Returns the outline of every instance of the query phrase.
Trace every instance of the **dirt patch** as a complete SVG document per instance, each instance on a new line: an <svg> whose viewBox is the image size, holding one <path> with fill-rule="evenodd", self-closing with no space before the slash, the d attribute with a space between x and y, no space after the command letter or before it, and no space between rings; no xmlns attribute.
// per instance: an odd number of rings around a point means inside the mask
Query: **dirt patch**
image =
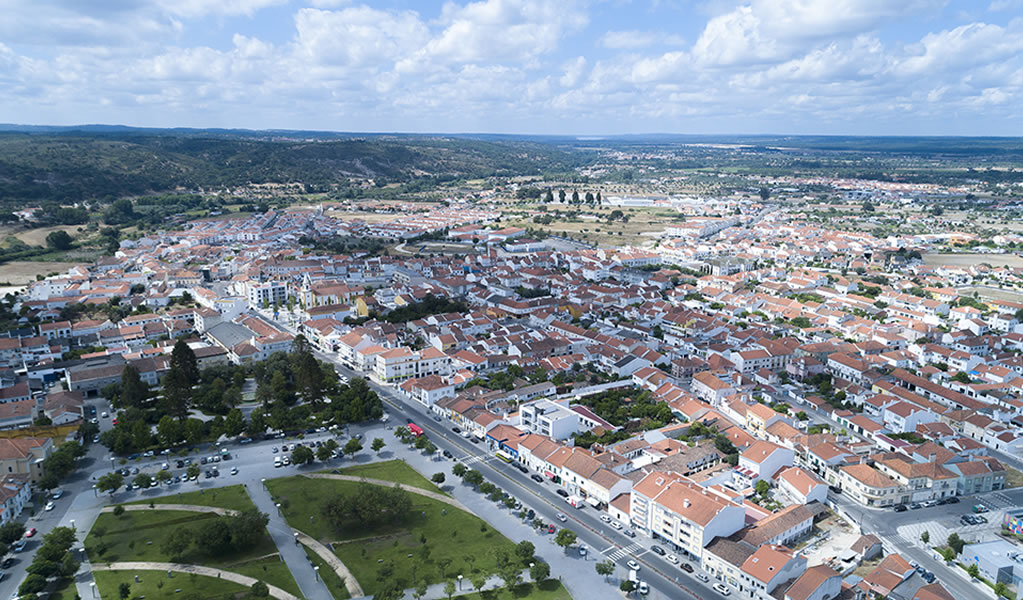
<svg viewBox="0 0 1023 600"><path fill-rule="evenodd" d="M64 273L69 269L82 263L63 262L20 261L11 261L0 265L0 281L12 284L25 284L35 281L37 275L45 276L53 272Z"/></svg>

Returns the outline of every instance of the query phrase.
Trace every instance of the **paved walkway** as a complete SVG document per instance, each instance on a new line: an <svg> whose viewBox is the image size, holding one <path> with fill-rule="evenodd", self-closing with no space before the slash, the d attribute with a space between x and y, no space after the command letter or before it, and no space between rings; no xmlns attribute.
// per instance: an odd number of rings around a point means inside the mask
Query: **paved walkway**
<svg viewBox="0 0 1023 600"><path fill-rule="evenodd" d="M214 577L237 583L249 588L259 580L233 572L209 567L174 563L148 562L115 562L104 564L100 563L92 565L92 571L127 571L148 570L165 572L169 571ZM296 596L277 587L267 584L271 596L280 600L302 600Z"/></svg>
<svg viewBox="0 0 1023 600"><path fill-rule="evenodd" d="M268 530L286 564L291 572L306 600L333 600L325 584L318 576L304 550L299 546L297 532L290 527L279 513L274 500L264 486L256 484L247 487L249 495L258 509L269 516Z"/></svg>
<svg viewBox="0 0 1023 600"><path fill-rule="evenodd" d="M397 483L398 487L411 493L414 493L440 501L467 512L471 512L468 508L452 497L413 486ZM328 479L357 482L362 481L377 485L392 487L397 484L391 481L354 476L335 474L311 473L309 474L303 474L304 477L320 479Z"/></svg>
<svg viewBox="0 0 1023 600"><path fill-rule="evenodd" d="M171 511L182 511L208 513L217 514L223 516L237 516L240 511L229 509L200 505L176 504L154 504L151 506L148 504L140 504L122 505L126 512L156 510ZM115 506L106 506L100 511L105 513L114 511Z"/></svg>
<svg viewBox="0 0 1023 600"><path fill-rule="evenodd" d="M318 541L306 534L300 531L296 531L298 534L298 540L314 552L330 565L337 575L341 577L348 591L349 595L353 598L361 597L365 595L360 585L354 576L345 564L327 547Z"/></svg>

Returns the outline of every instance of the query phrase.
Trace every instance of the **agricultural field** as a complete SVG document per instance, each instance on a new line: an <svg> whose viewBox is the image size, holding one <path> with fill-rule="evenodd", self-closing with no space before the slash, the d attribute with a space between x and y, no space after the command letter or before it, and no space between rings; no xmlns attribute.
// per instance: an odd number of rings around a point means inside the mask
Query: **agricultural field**
<svg viewBox="0 0 1023 600"><path fill-rule="evenodd" d="M1000 266L1023 267L1023 257L1013 254L958 253L952 254L929 253L922 256L924 263L929 266L940 266L967 267L984 263L995 267Z"/></svg>
<svg viewBox="0 0 1023 600"><path fill-rule="evenodd" d="M0 264L0 283L7 283L17 285L22 285L36 280L37 275L45 276L53 272L64 273L69 269L83 263L79 262L56 262L34 261L12 261Z"/></svg>

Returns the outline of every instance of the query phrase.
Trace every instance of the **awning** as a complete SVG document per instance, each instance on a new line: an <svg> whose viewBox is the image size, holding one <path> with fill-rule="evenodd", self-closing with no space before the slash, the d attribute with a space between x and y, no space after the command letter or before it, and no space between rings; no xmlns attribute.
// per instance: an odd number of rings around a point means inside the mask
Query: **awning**
<svg viewBox="0 0 1023 600"><path fill-rule="evenodd" d="M544 471L544 475L549 478L552 479L553 479L557 476L555 474L549 471Z"/></svg>
<svg viewBox="0 0 1023 600"><path fill-rule="evenodd" d="M586 498L586 502L592 506L594 507L598 507L601 503L598 499L592 496L590 496Z"/></svg>

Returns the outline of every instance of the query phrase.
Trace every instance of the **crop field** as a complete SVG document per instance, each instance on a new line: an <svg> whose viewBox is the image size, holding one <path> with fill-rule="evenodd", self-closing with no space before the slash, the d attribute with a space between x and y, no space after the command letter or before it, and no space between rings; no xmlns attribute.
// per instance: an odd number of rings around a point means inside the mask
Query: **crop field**
<svg viewBox="0 0 1023 600"><path fill-rule="evenodd" d="M930 253L923 255L924 263L929 266L960 266L967 267L984 263L994 266L1000 266L1023 267L1023 257L1013 254L984 254L980 253L962 254L940 254Z"/></svg>
<svg viewBox="0 0 1023 600"><path fill-rule="evenodd" d="M36 275L46 275L53 272L63 273L72 267L82 264L77 262L55 262L33 261L11 261L0 265L0 282L4 282L17 285L21 285L36 280Z"/></svg>

